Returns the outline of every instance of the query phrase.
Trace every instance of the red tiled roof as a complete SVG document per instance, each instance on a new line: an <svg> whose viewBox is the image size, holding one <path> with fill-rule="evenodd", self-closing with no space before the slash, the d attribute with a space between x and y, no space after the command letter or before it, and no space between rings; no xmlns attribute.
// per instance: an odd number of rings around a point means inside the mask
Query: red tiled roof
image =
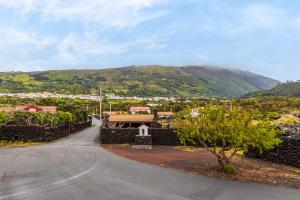
<svg viewBox="0 0 300 200"><path fill-rule="evenodd" d="M111 115L109 118L109 122L152 122L154 117L154 115Z"/></svg>

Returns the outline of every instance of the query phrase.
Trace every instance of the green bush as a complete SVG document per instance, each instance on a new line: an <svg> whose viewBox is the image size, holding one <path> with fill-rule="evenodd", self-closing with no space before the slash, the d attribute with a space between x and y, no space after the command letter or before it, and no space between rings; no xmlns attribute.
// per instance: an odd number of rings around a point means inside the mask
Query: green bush
<svg viewBox="0 0 300 200"><path fill-rule="evenodd" d="M6 122L6 118L7 120L6 114L4 112L0 112L0 127L4 125Z"/></svg>
<svg viewBox="0 0 300 200"><path fill-rule="evenodd" d="M223 171L228 174L236 174L237 173L237 169L233 166L230 164L225 164L223 167Z"/></svg>
<svg viewBox="0 0 300 200"><path fill-rule="evenodd" d="M267 115L268 118L274 120L279 119L280 118L280 114L276 112L269 112Z"/></svg>
<svg viewBox="0 0 300 200"><path fill-rule="evenodd" d="M32 125L49 126L47 127L54 126L59 126L77 122L74 116L74 115L68 112L62 112L60 111L55 113L39 112L19 111L17 111L12 113L8 116L6 120L7 120L6 124L11 125ZM1 119L1 114L0 117Z"/></svg>

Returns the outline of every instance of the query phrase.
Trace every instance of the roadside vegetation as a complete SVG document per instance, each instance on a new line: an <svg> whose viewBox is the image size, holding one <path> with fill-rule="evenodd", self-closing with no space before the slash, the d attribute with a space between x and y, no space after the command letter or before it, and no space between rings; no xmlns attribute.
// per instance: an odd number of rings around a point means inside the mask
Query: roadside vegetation
<svg viewBox="0 0 300 200"><path fill-rule="evenodd" d="M38 145L43 144L45 143L31 142L15 141L9 141L1 140L0 143L0 149L3 148L11 148L22 147L26 147L34 145Z"/></svg>
<svg viewBox="0 0 300 200"><path fill-rule="evenodd" d="M0 97L0 107L14 107L18 105L29 105L52 106L57 106L58 112L54 113L43 112L39 112L17 111L8 113L0 112L0 125L37 125L50 127L53 126L57 126L74 123L81 122L85 122L88 118L87 102L82 100L78 101L77 100L63 99L56 98L54 99L24 99L13 97Z"/></svg>
<svg viewBox="0 0 300 200"><path fill-rule="evenodd" d="M260 114L254 111L246 110L239 106L235 106L231 109L224 106L208 104L202 109L196 117L190 114L186 115L187 112L178 113L174 126L177 130L180 141L184 144L199 144L207 150L217 157L218 162L223 171L230 173L235 173L236 169L231 164L233 158L241 151L246 151L250 148L256 148L261 151L271 149L281 141L276 136L282 132L277 127L274 122L267 118L261 118Z"/></svg>

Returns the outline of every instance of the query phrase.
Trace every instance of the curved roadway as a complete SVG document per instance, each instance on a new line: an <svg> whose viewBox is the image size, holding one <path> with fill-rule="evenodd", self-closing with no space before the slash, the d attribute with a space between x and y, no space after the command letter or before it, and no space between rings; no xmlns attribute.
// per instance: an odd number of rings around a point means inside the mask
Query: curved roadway
<svg viewBox="0 0 300 200"><path fill-rule="evenodd" d="M178 171L145 164L119 157L108 152L100 148L94 140L98 134L98 127L96 126L69 137L50 144L23 148L16 148L0 150L0 200L5 199L56 200L130 200L153 199L162 200L166 199L173 200L183 200L198 199L209 200L213 199L218 200L269 200L300 200L300 190L286 189L264 185L242 183L195 175Z"/></svg>

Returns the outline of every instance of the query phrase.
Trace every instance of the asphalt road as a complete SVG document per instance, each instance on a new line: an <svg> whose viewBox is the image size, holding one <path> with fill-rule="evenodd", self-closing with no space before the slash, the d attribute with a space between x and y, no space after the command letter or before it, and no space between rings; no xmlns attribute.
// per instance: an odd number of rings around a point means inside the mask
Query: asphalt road
<svg viewBox="0 0 300 200"><path fill-rule="evenodd" d="M191 174L141 163L116 156L102 149L95 143L95 139L98 135L98 127L92 127L72 136L50 144L23 148L4 149L0 151L0 200L4 199L37 200L130 200L153 199L162 200L166 199L173 200L204 199L227 200L300 200L300 190L286 189L258 184L250 184L234 182Z"/></svg>

